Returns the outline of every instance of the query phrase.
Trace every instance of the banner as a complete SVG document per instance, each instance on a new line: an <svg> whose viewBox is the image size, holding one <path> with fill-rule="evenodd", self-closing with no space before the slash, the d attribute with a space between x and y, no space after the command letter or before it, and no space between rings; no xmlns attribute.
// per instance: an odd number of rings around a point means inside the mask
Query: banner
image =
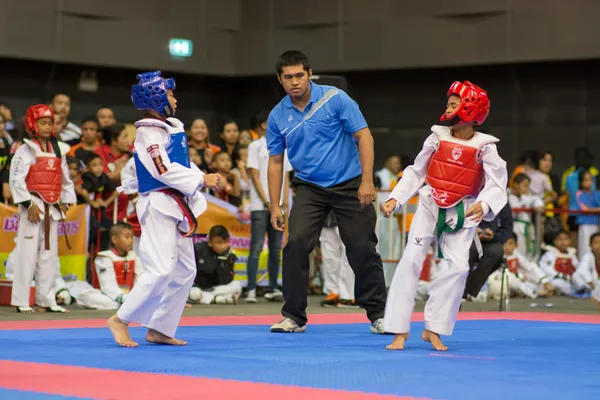
<svg viewBox="0 0 600 400"><path fill-rule="evenodd" d="M197 233L207 235L211 227L218 225L222 225L226 227L230 234L231 245L233 253L238 257L235 267L235 280L239 281L243 286L247 286L247 278L246 269L250 246L251 235L250 224L250 217L249 213L239 213L238 208L228 203L213 196L205 194L209 208L197 219L198 223ZM266 237L263 246L263 251L259 258L259 265L257 275L257 286L268 286L268 243ZM279 268L278 282L281 284L281 268Z"/></svg>
<svg viewBox="0 0 600 400"><path fill-rule="evenodd" d="M61 272L63 276L76 276L78 280L85 280L88 233L88 217L89 213L87 205L77 205L70 208L66 216L66 221L58 223L58 249ZM17 208L0 204L0 221L2 228L0 231L0 276L5 277L5 267L4 263L14 248L19 218ZM67 249L66 241L64 237L66 233L72 250Z"/></svg>
<svg viewBox="0 0 600 400"><path fill-rule="evenodd" d="M198 218L198 225L196 241L205 240L210 228L216 225L224 225L230 233L231 246L238 259L235 265L235 279L245 287L247 283L246 267L250 246L250 213L239 213L236 207L215 197L205 194L209 208ZM62 275L70 280L85 280L86 262L88 239L89 205L78 205L70 208L67 214L66 221L58 225L59 245L59 257ZM18 208L0 204L0 219L2 226L0 233L0 276L5 278L5 267L4 262L15 247L15 239L18 226ZM259 258L259 267L257 275L257 286L268 286L268 250L267 239L265 238L263 250ZM68 250L63 236L66 231L72 249ZM281 267L277 281L281 282Z"/></svg>

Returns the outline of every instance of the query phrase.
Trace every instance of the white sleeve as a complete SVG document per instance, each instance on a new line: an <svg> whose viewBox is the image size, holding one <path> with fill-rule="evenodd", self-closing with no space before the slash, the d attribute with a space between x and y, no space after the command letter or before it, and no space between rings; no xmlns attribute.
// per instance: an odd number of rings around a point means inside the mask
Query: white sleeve
<svg viewBox="0 0 600 400"><path fill-rule="evenodd" d="M548 279L551 280L556 276L556 272L554 267L556 259L556 254L550 250L543 254L543 255L539 261L540 268Z"/></svg>
<svg viewBox="0 0 600 400"><path fill-rule="evenodd" d="M489 207L489 212L482 218L486 221L492 221L495 217L504 207L507 201L506 190L508 179L508 175L506 167L506 162L498 155L496 144L488 144L482 148L482 159L483 169L485 173L485 184L476 201L484 203Z"/></svg>
<svg viewBox="0 0 600 400"><path fill-rule="evenodd" d="M121 172L121 180L123 188L123 193L130 195L134 194L138 192L137 187L137 179L135 167L135 158L130 158ZM136 183L132 185L133 181Z"/></svg>
<svg viewBox="0 0 600 400"><path fill-rule="evenodd" d="M76 204L76 194L74 188L74 184L70 177L69 168L64 154L61 161L62 167L62 180L61 203L66 204Z"/></svg>
<svg viewBox="0 0 600 400"><path fill-rule="evenodd" d="M95 266L100 285L100 290L107 296L116 301L123 293L118 285L113 263L108 257L99 256L95 258Z"/></svg>
<svg viewBox="0 0 600 400"><path fill-rule="evenodd" d="M143 267L141 261L142 260L138 257L136 257L135 264L135 270L134 285L139 277L142 273L143 271Z"/></svg>
<svg viewBox="0 0 600 400"><path fill-rule="evenodd" d="M426 140L422 149L415 159L414 164L404 169L401 179L387 198L386 201L393 199L397 201L396 209L407 203L421 187L425 180L430 159L432 155L436 150L439 141L436 134L432 133Z"/></svg>
<svg viewBox="0 0 600 400"><path fill-rule="evenodd" d="M9 179L9 185L14 204L18 204L33 199L27 187L25 180L29 172L30 167L32 163L32 157L28 154L31 150L27 144L23 144L16 152L10 164Z"/></svg>
<svg viewBox="0 0 600 400"><path fill-rule="evenodd" d="M169 134L165 129L155 126L146 126L142 125L137 128L135 147L139 159L151 176L166 185L188 196L193 196L196 190L200 188L204 181L202 172L196 168L187 168L177 163L171 163L166 151L165 146L169 138Z"/></svg>
<svg viewBox="0 0 600 400"><path fill-rule="evenodd" d="M529 261L519 253L516 249L515 252L519 261L519 267L523 270L525 275L528 280L536 283L540 283L544 284L549 282L544 273L536 263Z"/></svg>
<svg viewBox="0 0 600 400"><path fill-rule="evenodd" d="M576 269L575 274L579 275L582 281L586 283L593 282L594 278L595 258L593 253L589 252L584 255Z"/></svg>
<svg viewBox="0 0 600 400"><path fill-rule="evenodd" d="M258 170L259 169L258 156L258 152L259 148L258 146L259 142L252 142L248 147L248 158L246 168L249 169L254 169Z"/></svg>

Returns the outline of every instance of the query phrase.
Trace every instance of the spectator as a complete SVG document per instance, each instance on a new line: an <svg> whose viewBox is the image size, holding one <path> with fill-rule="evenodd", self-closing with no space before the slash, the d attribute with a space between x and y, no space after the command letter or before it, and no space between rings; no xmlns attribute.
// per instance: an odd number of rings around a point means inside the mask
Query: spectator
<svg viewBox="0 0 600 400"><path fill-rule="evenodd" d="M220 147L210 143L209 136L209 131L205 120L198 118L192 121L188 129L188 133L189 147L197 150L202 162L199 166L198 164L199 169L206 173L210 172L210 167L212 163L212 158L217 152L222 151Z"/></svg>
<svg viewBox="0 0 600 400"><path fill-rule="evenodd" d="M521 154L519 161L519 165L515 169L509 180L508 188L513 189L514 187L514 179L517 175L522 173L527 174L535 169L535 161L537 156L535 151L527 150Z"/></svg>
<svg viewBox="0 0 600 400"><path fill-rule="evenodd" d="M82 163L74 157L70 156L66 157L67 164L69 168L69 174L70 178L73 182L75 192L77 196L77 204L87 203L83 195L84 194L82 186L83 182L81 174L82 167Z"/></svg>
<svg viewBox="0 0 600 400"><path fill-rule="evenodd" d="M236 255L231 252L230 239L229 233L224 226L218 225L210 229L207 242L201 242L194 244L197 269L196 277L189 296L190 301L205 304L236 304L241 293L242 288L239 282L235 280L234 266L237 260Z"/></svg>
<svg viewBox="0 0 600 400"><path fill-rule="evenodd" d="M545 252L540 259L539 264L554 289L556 294L560 294L570 296L574 294L577 289L574 288L572 282L572 276L578 266L578 260L576 256L576 249L572 248L569 236L566 231L561 231L557 232L547 232L544 234Z"/></svg>
<svg viewBox="0 0 600 400"><path fill-rule="evenodd" d="M9 187L9 162L11 146L9 141L7 135L4 130L4 118L0 112L0 203L7 203L11 198Z"/></svg>
<svg viewBox="0 0 600 400"><path fill-rule="evenodd" d="M471 267L467 279L463 298L470 300L477 298L487 298L487 293L482 293L483 296L478 297L490 274L499 268L502 262L504 251L503 245L511 235L513 231L513 220L510 205L508 202L505 206L491 222L481 221L477 229L477 233L481 242L482 252L481 259L475 243L471 246L469 263Z"/></svg>
<svg viewBox="0 0 600 400"><path fill-rule="evenodd" d="M11 109L9 108L7 104L2 102L0 105L0 115L5 123L4 129L5 134L8 134L8 138L11 145L16 129L15 124L13 120L12 113Z"/></svg>
<svg viewBox="0 0 600 400"><path fill-rule="evenodd" d="M1 138L7 141L9 146L8 145L9 149L13 142L14 142L14 138L13 137L9 132L8 128L7 127L8 121L5 117L3 113L1 111L1 105L0 108L0 138Z"/></svg>
<svg viewBox="0 0 600 400"><path fill-rule="evenodd" d="M246 302L256 303L256 278L260 255L264 247L265 235L268 235L268 246L269 256L268 260L269 290L265 295L266 299L281 301L283 297L278 287L277 276L278 278L281 262L281 251L283 232L277 230L271 226L270 201L268 183L268 170L269 156L265 134L268 116L267 112L259 112L253 118L252 128L259 138L251 143L248 149L248 159L247 168L251 180L250 191L251 229L251 240L250 251L247 264L247 271L248 281ZM289 188L289 173L292 169L285 151L284 156L284 171L280 205L286 212L289 208L288 196Z"/></svg>
<svg viewBox="0 0 600 400"><path fill-rule="evenodd" d="M563 191L567 193L568 197L568 208L572 210L576 210L578 206L577 201L577 193L579 190L579 174L584 171L590 171L593 176L593 187L596 187L596 177L598 174L598 170L593 165L594 158L591 152L586 148L581 147L575 150L575 165L566 170L562 178ZM576 221L576 215L570 213L567 222L570 232L576 232L578 228Z"/></svg>
<svg viewBox="0 0 600 400"><path fill-rule="evenodd" d="M239 129L237 123L232 120L228 120L223 124L220 136L223 142L223 150L227 152L230 156L232 160L232 165L237 165L237 161L239 157Z"/></svg>
<svg viewBox="0 0 600 400"><path fill-rule="evenodd" d="M94 117L89 117L82 120L81 127L81 142L71 147L67 155L77 158L81 162L85 163L87 159L92 153L96 153L101 144L98 135L98 123Z"/></svg>
<svg viewBox="0 0 600 400"><path fill-rule="evenodd" d="M507 284L502 284L503 271L497 270L489 277L488 282L492 298L497 299L501 298L502 286L504 286L504 294L525 296L529 298L546 297L553 295L553 288L549 281L536 263L527 260L517 249L518 243L518 237L514 232L504 244L504 255L508 270L505 272L507 277Z"/></svg>
<svg viewBox="0 0 600 400"><path fill-rule="evenodd" d="M199 154L197 150L193 147L189 147L189 152L190 162L194 164L199 168L202 163L202 159Z"/></svg>
<svg viewBox="0 0 600 400"><path fill-rule="evenodd" d="M240 183L240 189L241 193L240 198L239 212L242 213L250 210L245 208L249 208L249 201L250 179L247 171L248 153L248 148L240 148L239 153L239 159L236 167L232 170L237 176Z"/></svg>
<svg viewBox="0 0 600 400"><path fill-rule="evenodd" d="M114 113L111 108L105 106L97 110L96 116L97 122L98 120L99 128L101 129L108 126L111 126L116 124L116 120L114 114Z"/></svg>
<svg viewBox="0 0 600 400"><path fill-rule="evenodd" d="M589 293L593 292L598 284L600 284L599 280L600 270L599 263L600 265L600 233L593 233L589 239L589 249L582 257L577 269L573 275L573 279L575 286L582 288L585 293Z"/></svg>
<svg viewBox="0 0 600 400"><path fill-rule="evenodd" d="M222 180L226 182L224 188L218 192L210 192L215 196L237 207L240 205L240 183L237 174L231 171L232 163L230 155L224 151L216 153L213 159L213 168L217 173L221 175Z"/></svg>
<svg viewBox="0 0 600 400"><path fill-rule="evenodd" d="M124 168L131 155L130 150L130 144L128 132L123 124L118 124L102 128L101 131L105 144L98 147L97 153L103 159L104 171L118 186L122 180L120 178L122 169ZM117 218L120 222L127 216L128 196L123 193L117 197L118 205ZM114 214L114 204L109 204L106 209L107 214L112 219Z"/></svg>
<svg viewBox="0 0 600 400"><path fill-rule="evenodd" d="M100 234L99 250L104 250L108 248L109 244L108 230L112 227L112 219L107 216L107 214L101 211L112 205L113 200L118 196L116 183L108 177L104 170L103 159L98 155L93 153L88 159L86 164L87 170L82 176L82 196L87 203L94 209L90 218L90 245L97 245L98 233Z"/></svg>
<svg viewBox="0 0 600 400"><path fill-rule="evenodd" d="M60 139L71 146L77 144L81 138L81 129L76 125L71 122L69 122L68 117L70 113L71 105L71 100L69 96L60 92L52 98L51 107L60 118L55 119L55 126L60 119L59 126L63 129L54 131Z"/></svg>
<svg viewBox="0 0 600 400"><path fill-rule="evenodd" d="M600 192L595 189L592 172L585 170L579 173L579 190L576 195L576 210L600 213ZM576 216L576 223L578 227L578 256L581 257L588 252L589 248L590 237L597 232L600 219L598 214L580 214Z"/></svg>
<svg viewBox="0 0 600 400"><path fill-rule="evenodd" d="M239 141L238 141L240 148L247 148L249 145L254 139L251 133L247 130L242 130L240 133L239 137Z"/></svg>
<svg viewBox="0 0 600 400"><path fill-rule="evenodd" d="M543 212L544 208L544 204L541 198L537 196L532 196L529 192L530 180L529 176L523 173L515 176L514 181L514 187L508 197L508 199L511 209L534 209L539 212ZM519 252L530 260L535 256L534 245L533 239L535 232L532 222L532 211L513 212L514 224L514 231L518 238Z"/></svg>

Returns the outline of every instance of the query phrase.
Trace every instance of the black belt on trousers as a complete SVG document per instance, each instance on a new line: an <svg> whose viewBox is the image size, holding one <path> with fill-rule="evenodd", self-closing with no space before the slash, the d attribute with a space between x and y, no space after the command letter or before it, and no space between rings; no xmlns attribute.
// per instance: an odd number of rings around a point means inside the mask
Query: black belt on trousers
<svg viewBox="0 0 600 400"><path fill-rule="evenodd" d="M186 232L180 229L179 227L180 221L177 226L178 232L181 236L185 237L189 237L193 235L197 228L197 220L184 197L182 193L174 189L170 189L166 189L160 190L160 192L168 195L174 199L177 203L183 213L184 217L188 223L190 229Z"/></svg>

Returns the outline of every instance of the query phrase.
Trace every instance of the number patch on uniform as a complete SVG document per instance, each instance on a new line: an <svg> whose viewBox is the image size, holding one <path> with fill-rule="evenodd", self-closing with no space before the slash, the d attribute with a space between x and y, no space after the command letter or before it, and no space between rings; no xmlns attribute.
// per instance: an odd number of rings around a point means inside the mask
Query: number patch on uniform
<svg viewBox="0 0 600 400"><path fill-rule="evenodd" d="M155 144L148 147L147 150L159 174L161 175L167 172L167 169L163 162L159 147L159 146Z"/></svg>

